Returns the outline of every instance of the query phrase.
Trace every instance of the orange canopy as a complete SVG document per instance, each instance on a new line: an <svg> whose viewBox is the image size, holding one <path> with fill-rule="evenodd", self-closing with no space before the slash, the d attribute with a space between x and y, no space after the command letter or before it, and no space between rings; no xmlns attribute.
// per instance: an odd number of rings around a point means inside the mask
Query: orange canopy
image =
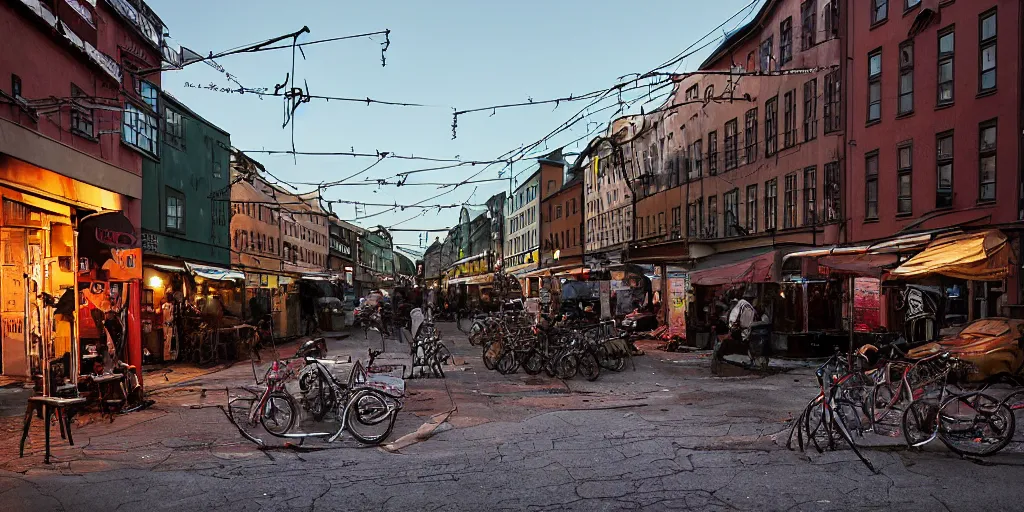
<svg viewBox="0 0 1024 512"><path fill-rule="evenodd" d="M980 232L954 235L935 240L921 252L890 273L892 278L908 278L936 274L962 279L983 281L990 280L1000 280L1006 277L1012 255L1012 251L1005 235L999 229Z"/></svg>

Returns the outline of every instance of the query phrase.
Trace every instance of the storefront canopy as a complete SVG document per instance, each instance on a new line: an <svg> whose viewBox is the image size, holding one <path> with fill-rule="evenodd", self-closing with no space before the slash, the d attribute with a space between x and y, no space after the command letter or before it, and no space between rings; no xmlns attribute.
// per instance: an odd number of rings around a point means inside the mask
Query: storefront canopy
<svg viewBox="0 0 1024 512"><path fill-rule="evenodd" d="M890 273L893 278L909 278L933 274L938 274L960 279L975 280L999 280L1006 277L1012 255L1010 246L1005 235L999 229L980 232L954 235L937 239L930 244L921 252Z"/></svg>
<svg viewBox="0 0 1024 512"><path fill-rule="evenodd" d="M230 281L233 280L244 280L244 274L239 271L225 269L217 267L185 263L187 269L196 276L212 280Z"/></svg>
<svg viewBox="0 0 1024 512"><path fill-rule="evenodd" d="M818 264L834 271L858 276L879 278L889 269L896 265L898 258L896 254L840 254L837 255L819 257Z"/></svg>
<svg viewBox="0 0 1024 512"><path fill-rule="evenodd" d="M736 263L695 271L689 273L691 284L701 286L714 286L741 283L759 283L772 281L772 270L779 251L771 251Z"/></svg>
<svg viewBox="0 0 1024 512"><path fill-rule="evenodd" d="M481 285L493 283L493 274L484 274L482 275L470 276L466 277L454 278L448 280L449 285L465 284L470 285Z"/></svg>

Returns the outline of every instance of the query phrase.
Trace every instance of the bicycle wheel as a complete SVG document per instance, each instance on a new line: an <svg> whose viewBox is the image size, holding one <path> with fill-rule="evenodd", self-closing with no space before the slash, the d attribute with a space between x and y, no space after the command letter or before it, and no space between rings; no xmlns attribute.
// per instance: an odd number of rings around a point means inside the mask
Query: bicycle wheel
<svg viewBox="0 0 1024 512"><path fill-rule="evenodd" d="M525 357L522 363L522 366L525 372L530 375L538 375L544 370L544 357L538 350L531 350Z"/></svg>
<svg viewBox="0 0 1024 512"><path fill-rule="evenodd" d="M578 372L589 381L594 381L599 377L601 368L595 355L591 351L586 351L580 355L577 361Z"/></svg>
<svg viewBox="0 0 1024 512"><path fill-rule="evenodd" d="M515 350L505 350L499 358L495 367L497 371L503 375L513 373L518 369L519 363Z"/></svg>
<svg viewBox="0 0 1024 512"><path fill-rule="evenodd" d="M812 444L819 453L829 450L834 450L837 441L842 438L835 428L831 421L828 420L824 402L824 397L819 395L816 399L812 400L808 405L803 415L804 421L804 429L809 440L808 444Z"/></svg>
<svg viewBox="0 0 1024 512"><path fill-rule="evenodd" d="M443 343L437 341L437 348L434 357L438 365L454 365L454 359L451 353Z"/></svg>
<svg viewBox="0 0 1024 512"><path fill-rule="evenodd" d="M936 420L939 408L933 400L922 399L911 402L904 412L901 424L904 438L910 448L915 448L921 446L933 437L937 425Z"/></svg>
<svg viewBox="0 0 1024 512"><path fill-rule="evenodd" d="M484 365L488 370L495 370L498 361L503 351L503 343L499 338L488 342L483 345L482 353L482 357Z"/></svg>
<svg viewBox="0 0 1024 512"><path fill-rule="evenodd" d="M601 366L609 370L616 372L621 372L625 368L626 360L624 357L610 357L606 356L602 358L601 357L600 362Z"/></svg>
<svg viewBox="0 0 1024 512"><path fill-rule="evenodd" d="M895 436L900 435L903 417L905 413L899 398L896 394L899 390L894 391L889 385L879 385L872 391L870 400L865 400L862 408L871 422L872 427L875 433L880 435Z"/></svg>
<svg viewBox="0 0 1024 512"><path fill-rule="evenodd" d="M268 399L260 415L260 423L268 432L274 435L282 435L289 431L293 426L298 414L294 399L288 394L284 392L274 392Z"/></svg>
<svg viewBox="0 0 1024 512"><path fill-rule="evenodd" d="M347 429L359 443L371 445L379 445L389 436L393 429L397 416L397 411L389 407L387 397L375 390L365 389L358 392L349 400L343 416L345 420L342 429ZM340 435L340 431L332 440Z"/></svg>
<svg viewBox="0 0 1024 512"><path fill-rule="evenodd" d="M556 363L556 370L558 378L565 380L572 379L578 372L578 361L576 355L571 353L566 353L560 357Z"/></svg>
<svg viewBox="0 0 1024 512"><path fill-rule="evenodd" d="M312 381L312 385L306 397L310 413L313 415L315 421L321 421L332 408L336 402L336 394L333 387L326 377L318 373L316 379Z"/></svg>
<svg viewBox="0 0 1024 512"><path fill-rule="evenodd" d="M954 452L960 455L987 456L995 454L1009 444L1015 432L1015 417L1010 407L993 397L980 393L972 393L965 395L955 396L949 399L939 409L939 438Z"/></svg>

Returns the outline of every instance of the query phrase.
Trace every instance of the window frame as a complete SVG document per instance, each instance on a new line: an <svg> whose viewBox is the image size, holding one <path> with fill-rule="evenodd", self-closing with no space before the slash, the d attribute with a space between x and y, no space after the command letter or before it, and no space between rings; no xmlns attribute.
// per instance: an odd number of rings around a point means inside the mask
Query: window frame
<svg viewBox="0 0 1024 512"><path fill-rule="evenodd" d="M746 196L745 201L746 205L745 218L745 228L748 235L758 233L758 185L757 183L746 186Z"/></svg>
<svg viewBox="0 0 1024 512"><path fill-rule="evenodd" d="M153 113L160 113L160 88L155 84L147 80L141 79L135 80L135 91L141 102L149 107Z"/></svg>
<svg viewBox="0 0 1024 512"><path fill-rule="evenodd" d="M998 141L998 118L995 118L979 123L978 136L978 182L979 186L978 193L978 204L995 202L998 179L998 161L997 157ZM983 162L989 158L993 159L991 180L987 181L983 181L982 176ZM984 132L991 128L994 132L994 143L989 147L983 146ZM983 197L983 191L986 184L991 184L992 198L987 198Z"/></svg>
<svg viewBox="0 0 1024 512"><path fill-rule="evenodd" d="M758 62L760 67L760 72L765 74L771 72L772 64L774 57L773 53L774 51L774 36L770 35L768 38L762 41L759 47L759 58Z"/></svg>
<svg viewBox="0 0 1024 512"><path fill-rule="evenodd" d="M978 81L978 94L989 94L997 90L998 86L997 80L998 78L998 47L997 43L998 33L998 27L997 6L980 14L978 24L979 43L978 64L979 68ZM984 21L991 17L995 23L995 31L994 35L988 38L984 38ZM993 65L991 69L987 70L984 69L984 53L987 48L991 48L993 52ZM985 74L991 72L993 75L992 82L992 86L988 88L983 87Z"/></svg>
<svg viewBox="0 0 1024 512"><path fill-rule="evenodd" d="M817 44L816 30L817 26L816 22L817 18L817 4L818 0L805 0L801 5L801 25L802 29L801 36L801 50L804 51L811 49Z"/></svg>
<svg viewBox="0 0 1024 512"><path fill-rule="evenodd" d="M148 113L138 107L132 101L126 101L122 111L121 138L122 142L147 154L155 157L159 156L160 128L160 121L154 114ZM152 132L150 148L139 143L142 133L142 128ZM130 113L134 118L134 123L129 123ZM129 137L129 129L134 137Z"/></svg>
<svg viewBox="0 0 1024 512"><path fill-rule="evenodd" d="M20 76L16 74L12 73L11 76L11 96L20 101L25 101L23 93L23 82Z"/></svg>
<svg viewBox="0 0 1024 512"><path fill-rule="evenodd" d="M865 190L864 194L865 208L864 217L865 221L871 221L878 220L879 216L878 183L878 178L880 163L880 150L874 150L865 154ZM874 189L874 199L872 200L869 191ZM870 162L874 161L874 171L872 172ZM874 214L871 213L871 206L874 205Z"/></svg>
<svg viewBox="0 0 1024 512"><path fill-rule="evenodd" d="M787 149L797 145L799 136L799 130L797 124L797 101L796 88L784 93L784 114L783 149Z"/></svg>
<svg viewBox="0 0 1024 512"><path fill-rule="evenodd" d="M803 114L804 138L804 142L808 142L817 138L817 129L818 125L817 110L818 99L817 96L817 78L814 78L804 83L804 110Z"/></svg>
<svg viewBox="0 0 1024 512"><path fill-rule="evenodd" d="M765 144L766 148L765 152L766 158L775 155L778 151L778 96L776 95L765 102Z"/></svg>
<svg viewBox="0 0 1024 512"><path fill-rule="evenodd" d="M745 113L745 125L744 129L745 141L745 148L744 155L746 164L756 161L758 150L758 107L754 106Z"/></svg>
<svg viewBox="0 0 1024 512"><path fill-rule="evenodd" d="M792 172L785 175L784 202L783 229L789 229L797 227L798 220L797 199L798 190L797 188L798 172Z"/></svg>
<svg viewBox="0 0 1024 512"><path fill-rule="evenodd" d="M725 215L725 237L739 236L739 231L737 228L739 225L739 188L737 187L723 194L723 199ZM729 219L730 212L733 218L733 222L730 226ZM731 203L732 209L729 208Z"/></svg>
<svg viewBox="0 0 1024 512"><path fill-rule="evenodd" d="M913 214L913 141L906 141L897 145L896 164L897 171L896 190L897 201L896 216L908 216ZM907 194L903 193L902 185L904 177L909 178ZM904 162L903 155L904 150L909 157L909 161ZM903 210L904 200L908 206L907 210Z"/></svg>
<svg viewBox="0 0 1024 512"><path fill-rule="evenodd" d="M817 205L817 166L808 166L803 171L803 205L804 214L803 225L808 226L814 226L818 224Z"/></svg>
<svg viewBox="0 0 1024 512"><path fill-rule="evenodd" d="M78 98L88 98L87 94L75 84L71 83L70 87L71 93L72 104L70 116L70 133L95 142L98 141L95 129L95 113L94 109L85 108L73 101Z"/></svg>
<svg viewBox="0 0 1024 512"><path fill-rule="evenodd" d="M937 108L953 104L955 101L955 56L956 40L955 25L951 25L938 30L936 42L937 46L936 104ZM947 36L952 36L952 50L947 52L942 52L942 39ZM941 68L948 62L950 69L950 79L944 83L941 79ZM949 99L942 99L943 85L949 85Z"/></svg>
<svg viewBox="0 0 1024 512"><path fill-rule="evenodd" d="M707 198L707 212L705 232L703 234L703 238L717 238L719 233L718 226L718 195L714 195Z"/></svg>
<svg viewBox="0 0 1024 512"><path fill-rule="evenodd" d="M824 170L824 211L825 223L842 221L842 212L841 207L842 203L841 186L841 169L838 161L825 163Z"/></svg>
<svg viewBox="0 0 1024 512"><path fill-rule="evenodd" d="M169 232L181 234L186 234L186 217L187 213L186 204L186 195L182 192L176 189L169 187L165 187L164 194L164 205L163 212L164 220L163 224L165 232ZM172 198L176 203L176 210L174 216L169 215L169 211ZM170 225L171 219L177 219L175 225Z"/></svg>
<svg viewBox="0 0 1024 512"><path fill-rule="evenodd" d="M779 65L782 66L793 60L793 38L792 15L783 20L780 24L780 46Z"/></svg>
<svg viewBox="0 0 1024 512"><path fill-rule="evenodd" d="M898 56L898 64L899 74L897 82L897 117L911 115L914 111L914 100L915 78L914 73L915 49L913 40L907 40L899 45ZM909 91L904 90L904 77L909 77L910 84ZM909 108L905 109L903 101L905 97L909 97ZM909 50L909 61L904 61L904 53Z"/></svg>
<svg viewBox="0 0 1024 512"><path fill-rule="evenodd" d="M764 231L770 231L778 229L778 178L773 178L765 182L764 221Z"/></svg>
<svg viewBox="0 0 1024 512"><path fill-rule="evenodd" d="M825 92L825 101L823 111L823 115L825 121L824 134L830 134L843 130L842 121L842 82L839 69L826 73L824 82Z"/></svg>
<svg viewBox="0 0 1024 512"><path fill-rule="evenodd" d="M708 134L708 159L709 175L714 176L718 174L718 142L717 131L710 131Z"/></svg>
<svg viewBox="0 0 1024 512"><path fill-rule="evenodd" d="M871 0L870 11L870 25L872 28L881 24L888 20L889 12L889 0ZM884 16L880 16L879 13L884 6L885 13Z"/></svg>
<svg viewBox="0 0 1024 512"><path fill-rule="evenodd" d="M729 171L735 169L739 166L739 150L738 131L738 118L734 118L725 123L725 171ZM730 127L733 134L730 138Z"/></svg>
<svg viewBox="0 0 1024 512"><path fill-rule="evenodd" d="M883 53L880 47L868 53L867 63L868 67L867 80L868 81L867 94L866 124L868 125L880 122L882 117L882 78L884 65L883 58ZM878 72L873 75L871 71L871 63L874 58L878 58ZM873 101L871 96L873 87L878 93L877 101ZM877 116L872 119L872 106L877 106Z"/></svg>
<svg viewBox="0 0 1024 512"><path fill-rule="evenodd" d="M936 158L936 209L944 209L953 207L953 192L955 189L955 182L954 163L956 142L955 144L954 130L948 130L936 134L935 142ZM949 168L949 184L948 188L941 188L941 168L947 164ZM941 152L941 141L948 138L950 142L950 151L948 156L943 156ZM947 204L940 203L941 194L948 195Z"/></svg>
<svg viewBox="0 0 1024 512"><path fill-rule="evenodd" d="M183 150L185 149L185 116L181 113L170 107L165 106L163 120L164 141L171 146ZM177 130L172 130L172 124L169 119L172 115L178 117ZM211 146L211 156L213 153L212 144Z"/></svg>

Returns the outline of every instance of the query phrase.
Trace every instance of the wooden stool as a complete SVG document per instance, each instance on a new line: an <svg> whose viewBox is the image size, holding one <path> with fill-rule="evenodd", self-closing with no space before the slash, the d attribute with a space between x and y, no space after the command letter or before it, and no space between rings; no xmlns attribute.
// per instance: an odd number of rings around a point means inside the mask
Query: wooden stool
<svg viewBox="0 0 1024 512"><path fill-rule="evenodd" d="M60 431L62 439L66 438L71 446L74 446L71 430L71 424L74 412L74 407L86 403L86 398L65 398L34 396L28 399L23 428L23 433L20 443L19 457L23 457L25 444L28 436L31 421L36 409L41 409L42 417L45 424L45 450L44 463L49 464L50 454L50 422L51 416L55 411L60 427Z"/></svg>

